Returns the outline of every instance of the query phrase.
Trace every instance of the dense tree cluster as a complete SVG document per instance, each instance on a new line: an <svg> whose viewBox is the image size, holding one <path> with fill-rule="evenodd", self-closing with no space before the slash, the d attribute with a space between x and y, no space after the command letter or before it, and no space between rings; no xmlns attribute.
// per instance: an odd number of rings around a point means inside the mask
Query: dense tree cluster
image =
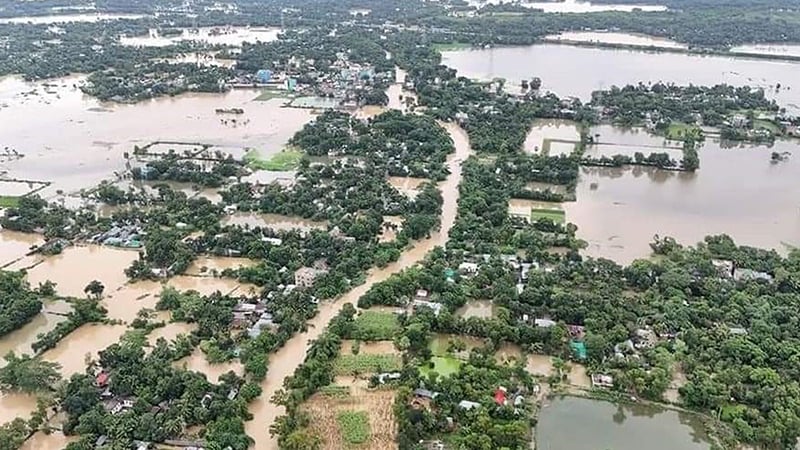
<svg viewBox="0 0 800 450"><path fill-rule="evenodd" d="M0 271L0 336L5 335L25 324L41 311L42 305L40 296L37 292L33 291L25 280L25 272Z"/></svg>

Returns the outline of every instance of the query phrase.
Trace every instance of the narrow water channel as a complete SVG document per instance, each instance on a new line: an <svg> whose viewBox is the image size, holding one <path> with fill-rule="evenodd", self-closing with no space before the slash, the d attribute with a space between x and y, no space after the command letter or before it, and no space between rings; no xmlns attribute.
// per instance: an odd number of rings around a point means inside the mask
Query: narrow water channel
<svg viewBox="0 0 800 450"><path fill-rule="evenodd" d="M273 450L278 448L277 440L270 436L269 428L276 418L284 413L284 409L271 403L270 399L283 385L283 380L292 374L303 361L311 341L318 338L332 318L336 316L345 303L356 304L358 299L375 284L384 281L391 275L414 265L423 259L430 250L447 242L449 231L455 223L458 197L458 186L462 177L461 163L470 156L472 152L466 132L455 124L439 123L447 130L454 142L456 151L448 159L448 166L451 173L445 181L439 184L444 199L440 230L431 234L430 238L416 242L400 256L399 260L383 269L371 269L364 284L358 286L334 301L319 305L319 314L309 322L308 330L295 336L282 348L270 357L267 376L261 385L263 390L262 395L249 407L254 419L246 423L246 431L255 441L254 450Z"/></svg>

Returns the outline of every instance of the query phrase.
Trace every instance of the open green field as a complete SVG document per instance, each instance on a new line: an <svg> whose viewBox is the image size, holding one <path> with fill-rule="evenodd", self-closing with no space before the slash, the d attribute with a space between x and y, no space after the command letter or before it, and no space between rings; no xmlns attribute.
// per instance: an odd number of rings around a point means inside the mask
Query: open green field
<svg viewBox="0 0 800 450"><path fill-rule="evenodd" d="M778 125L771 121L767 120L757 119L753 121L753 129L765 129L769 131L774 134L780 134L780 129Z"/></svg>
<svg viewBox="0 0 800 450"><path fill-rule="evenodd" d="M261 158L255 150L251 150L246 153L243 158L248 167L255 170L284 171L295 169L298 165L303 156L302 152L298 150L287 148L266 160Z"/></svg>
<svg viewBox="0 0 800 450"><path fill-rule="evenodd" d="M0 196L0 208L10 208L17 207L19 204L19 197L13 196Z"/></svg>
<svg viewBox="0 0 800 450"><path fill-rule="evenodd" d="M672 122L669 126L665 134L665 137L670 140L676 140L681 141L686 139L687 137L692 136L696 139L699 139L703 134L701 129L694 125L691 125L679 122Z"/></svg>
<svg viewBox="0 0 800 450"><path fill-rule="evenodd" d="M551 220L555 223L561 224L566 222L565 210L553 209L531 209L531 221L535 221L541 218L546 218Z"/></svg>
<svg viewBox="0 0 800 450"><path fill-rule="evenodd" d="M350 394L350 388L347 386L333 385L329 385L321 388L320 393L326 396L334 398L347 398Z"/></svg>
<svg viewBox="0 0 800 450"><path fill-rule="evenodd" d="M398 321L397 315L391 312L369 311L364 311L356 317L351 338L366 341L391 340L400 330L400 325Z"/></svg>
<svg viewBox="0 0 800 450"><path fill-rule="evenodd" d="M334 369L337 375L351 375L366 374L396 371L402 368L402 362L399 356L391 354L360 354L356 355L349 354L345 355L341 355L334 361Z"/></svg>
<svg viewBox="0 0 800 450"><path fill-rule="evenodd" d="M447 357L435 356L430 359L433 365L432 369L427 362L419 367L420 373L427 376L433 370L441 376L446 377L458 372L461 366L462 362L458 359L454 357Z"/></svg>
<svg viewBox="0 0 800 450"><path fill-rule="evenodd" d="M277 98L288 98L288 92L283 90L268 89L264 89L259 96L254 99L254 101L268 101Z"/></svg>
<svg viewBox="0 0 800 450"><path fill-rule="evenodd" d="M437 44L433 44L433 48L439 52L452 51L456 51L468 49L472 47L472 45L467 43L441 43Z"/></svg>
<svg viewBox="0 0 800 450"><path fill-rule="evenodd" d="M367 412L361 411L345 411L338 414L336 418L343 440L347 443L353 445L363 444L369 440L371 432L369 422L369 418Z"/></svg>

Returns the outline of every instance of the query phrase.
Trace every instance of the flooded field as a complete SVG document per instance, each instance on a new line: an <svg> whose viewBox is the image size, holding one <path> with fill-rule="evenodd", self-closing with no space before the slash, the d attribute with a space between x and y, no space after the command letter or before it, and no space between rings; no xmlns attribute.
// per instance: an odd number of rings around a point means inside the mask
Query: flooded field
<svg viewBox="0 0 800 450"><path fill-rule="evenodd" d="M730 51L736 52L765 55L774 55L785 56L800 57L800 45L782 44L754 44L752 45L747 45L732 47Z"/></svg>
<svg viewBox="0 0 800 450"><path fill-rule="evenodd" d="M633 34L627 33L594 31L592 32L566 32L556 35L546 36L544 39L571 42L600 43L647 47L672 48L686 48L686 45L667 39L638 34Z"/></svg>
<svg viewBox="0 0 800 450"><path fill-rule="evenodd" d="M543 192L548 190L554 193L562 194L566 194L567 190L566 186L540 182L529 182L525 184L527 189L531 191Z"/></svg>
<svg viewBox="0 0 800 450"><path fill-rule="evenodd" d="M526 370L532 374L543 377L547 377L553 374L553 368L552 357L547 355L532 354L527 357L527 363Z"/></svg>
<svg viewBox="0 0 800 450"><path fill-rule="evenodd" d="M528 8L541 10L546 13L582 13L611 11L630 12L636 9L644 11L664 11L668 8L662 5L646 4L594 4L589 1L573 0L565 0L558 2L520 2L519 5ZM501 0L469 0L467 3L473 6L481 6L489 4L499 4L504 2Z"/></svg>
<svg viewBox="0 0 800 450"><path fill-rule="evenodd" d="M162 284L152 281L138 281L138 282L126 284L120 288L114 291L107 291L102 301L103 306L108 310L108 316L113 319L121 320L129 324L137 317L138 312L142 309L155 309L155 307L162 289Z"/></svg>
<svg viewBox="0 0 800 450"><path fill-rule="evenodd" d="M13 351L17 354L34 354L31 345L37 341L37 336L42 333L46 333L54 329L60 323L66 320L65 316L58 314L50 314L46 312L49 310L62 313L67 313L71 308L68 303L61 301L47 301L44 305L42 311L26 324L20 328L0 338L0 358L8 353ZM0 366L4 366L5 362L0 359Z"/></svg>
<svg viewBox="0 0 800 450"><path fill-rule="evenodd" d="M576 146L580 141L580 135L577 126L574 122L568 120L550 119L537 119L533 123L524 143L524 150L529 153L553 156L564 155L569 155L575 150Z"/></svg>
<svg viewBox="0 0 800 450"><path fill-rule="evenodd" d="M56 290L60 295L75 297L86 297L84 289L92 280L98 280L103 283L106 292L110 292L128 282L124 270L137 258L139 252L92 245L87 246L72 246L65 249L61 254L47 257L37 256L42 261L28 271L27 279L31 286L36 286L40 283L49 280L56 283Z"/></svg>
<svg viewBox="0 0 800 450"><path fill-rule="evenodd" d="M530 79L532 72L542 79L542 90L552 91L561 96L575 96L588 101L591 91L640 82L670 82L678 84L712 85L722 83L740 86L745 85L764 88L770 97L774 98L791 112L800 111L800 82L796 76L800 63L717 56L704 56L673 53L658 53L630 50L573 47L555 44L542 44L529 46L458 50L443 53L443 63L458 70L459 75L481 79L506 78L509 86L518 86L521 79ZM775 93L776 84L781 84L781 89Z"/></svg>
<svg viewBox="0 0 800 450"><path fill-rule="evenodd" d="M397 189L400 193L404 194L413 199L418 193L421 185L429 180L425 178L405 177L390 176L388 179L389 184Z"/></svg>
<svg viewBox="0 0 800 450"><path fill-rule="evenodd" d="M270 28L228 27L203 27L205 28L184 29L180 35L161 36L157 30L151 29L147 36L120 37L120 43L124 45L146 47L161 47L188 41L197 41L215 45L241 46L243 42L255 43L260 42L270 42L276 40L280 32L280 29Z"/></svg>
<svg viewBox="0 0 800 450"><path fill-rule="evenodd" d="M96 13L86 13L82 14L49 15L43 16L23 16L8 18L0 18L0 24L49 24L75 22L95 22L109 20L132 19L137 19L145 17L144 15L132 14L118 14Z"/></svg>
<svg viewBox="0 0 800 450"><path fill-rule="evenodd" d="M493 317L494 313L494 306L491 300L473 300L468 302L464 305L456 310L456 315L463 318L470 318L472 317L484 319Z"/></svg>
<svg viewBox="0 0 800 450"><path fill-rule="evenodd" d="M587 255L612 259L622 264L650 255L649 245L655 235L675 237L683 245L693 245L709 234L727 233L740 244L775 249L783 253L800 241L800 214L797 201L800 195L800 146L794 141L779 141L771 148L764 146L744 146L740 148L722 148L719 143L708 140L700 150L700 169L694 174L643 168L582 168L576 193L577 201L564 204L569 221L578 225L578 237L588 241ZM772 151L794 153L786 161L776 164L769 162Z"/></svg>
<svg viewBox="0 0 800 450"><path fill-rule="evenodd" d="M194 290L203 295L209 295L215 292L219 292L225 295L248 295L257 292L259 288L254 285L244 284L234 279L226 278L219 278L188 276L176 276L169 279L167 285L182 291Z"/></svg>
<svg viewBox="0 0 800 450"><path fill-rule="evenodd" d="M199 276L212 276L215 272L220 273L226 269L236 269L255 265L257 261L251 260L246 258L228 257L219 257L203 256L195 259L186 271L186 275Z"/></svg>
<svg viewBox="0 0 800 450"><path fill-rule="evenodd" d="M41 186L41 184L35 183L22 182L6 180L0 180L0 196L23 196L33 191Z"/></svg>
<svg viewBox="0 0 800 450"><path fill-rule="evenodd" d="M310 231L314 229L326 229L327 222L318 222L296 217L286 216L274 214L266 214L246 212L238 212L223 218L222 225L236 225L253 228L258 227L287 231L292 230Z"/></svg>
<svg viewBox="0 0 800 450"><path fill-rule="evenodd" d="M678 141L670 141L660 136L655 135L642 128L623 128L610 125L599 125L591 128L588 133L594 140L594 144L585 146L584 155L593 157L621 155L632 156L638 151L646 155L655 152L668 153L672 159L682 159L682 143Z"/></svg>
<svg viewBox="0 0 800 450"><path fill-rule="evenodd" d="M654 450L708 450L711 445L700 420L695 416L652 406L640 405L618 405L601 401L572 397L565 397L554 399L542 408L536 430L536 447L549 450L595 450L600 449L637 450L642 448L642 443L646 442L646 448Z"/></svg>
<svg viewBox="0 0 800 450"><path fill-rule="evenodd" d="M43 236L36 234L23 233L7 230L0 230L0 267L4 266L17 259L23 257L29 252L31 247L41 245L44 241Z"/></svg>
<svg viewBox="0 0 800 450"><path fill-rule="evenodd" d="M378 238L380 242L390 242L396 239L398 233L402 230L403 218L399 216L383 216L384 223L380 234Z"/></svg>
<svg viewBox="0 0 800 450"><path fill-rule="evenodd" d="M205 143L222 147L255 148L265 157L279 151L292 135L311 119L311 111L281 107L281 101L253 102L258 93L251 90L234 90L224 94L189 94L128 104L103 103L84 95L78 88L86 76L73 76L40 83L28 83L17 77L0 77L0 120L4 125L3 144L25 154L24 158L4 163L9 177L54 182L42 195L52 195L58 188L70 192L97 184L100 180L110 178L114 172L125 172L124 152L132 152L134 145L143 146L157 140ZM245 112L234 125L214 112L218 108L243 108Z"/></svg>
<svg viewBox="0 0 800 450"><path fill-rule="evenodd" d="M65 448L71 442L78 440L79 436L65 436L61 431L54 431L49 434L45 434L44 432L38 431L25 441L20 450L52 450Z"/></svg>
<svg viewBox="0 0 800 450"><path fill-rule="evenodd" d="M124 325L85 324L71 333L59 342L56 347L43 353L42 357L46 360L61 364L61 373L63 378L68 378L73 374L85 371L87 358L96 359L99 351L103 350L113 343L117 342L127 329Z"/></svg>
<svg viewBox="0 0 800 450"><path fill-rule="evenodd" d="M415 242L407 250L403 252L398 260L384 268L374 268L369 271L365 282L333 301L320 303L318 314L308 322L308 330L293 337L279 350L270 356L267 376L261 384L263 390L262 394L250 407L250 411L253 415L253 420L246 422L246 433L255 439L254 450L274 450L278 448L277 441L268 433L268 428L284 411L270 402L271 397L283 386L283 380L294 372L301 362L310 345L310 341L317 338L331 319L336 315L345 303L356 304L359 298L375 284L385 280L391 275L417 263L433 248L444 245L447 241L448 234L455 221L458 196L458 187L462 172L461 162L467 159L472 153L466 132L455 124L441 124L450 134L455 144L456 152L448 157L448 166L450 173L447 179L438 185L443 194L442 216L440 230L432 233L430 238Z"/></svg>
<svg viewBox="0 0 800 450"><path fill-rule="evenodd" d="M393 341L361 341L358 343L359 353L357 354L395 354L399 353L395 347ZM340 354L352 354L353 344L357 341L351 340L343 340L341 344Z"/></svg>
<svg viewBox="0 0 800 450"><path fill-rule="evenodd" d="M28 419L31 414L35 411L37 405L36 396L18 393L0 393L0 425L13 421L17 417Z"/></svg>

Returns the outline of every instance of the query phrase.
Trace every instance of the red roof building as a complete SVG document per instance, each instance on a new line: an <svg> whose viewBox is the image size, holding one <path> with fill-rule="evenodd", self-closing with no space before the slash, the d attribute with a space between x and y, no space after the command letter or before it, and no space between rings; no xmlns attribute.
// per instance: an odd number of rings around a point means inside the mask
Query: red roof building
<svg viewBox="0 0 800 450"><path fill-rule="evenodd" d="M497 404L501 406L505 405L507 400L506 395L506 390L502 388L499 388L495 391L494 395L494 399Z"/></svg>
<svg viewBox="0 0 800 450"><path fill-rule="evenodd" d="M99 387L106 387L108 383L110 375L108 372L100 372L96 377L95 381L95 385Z"/></svg>

